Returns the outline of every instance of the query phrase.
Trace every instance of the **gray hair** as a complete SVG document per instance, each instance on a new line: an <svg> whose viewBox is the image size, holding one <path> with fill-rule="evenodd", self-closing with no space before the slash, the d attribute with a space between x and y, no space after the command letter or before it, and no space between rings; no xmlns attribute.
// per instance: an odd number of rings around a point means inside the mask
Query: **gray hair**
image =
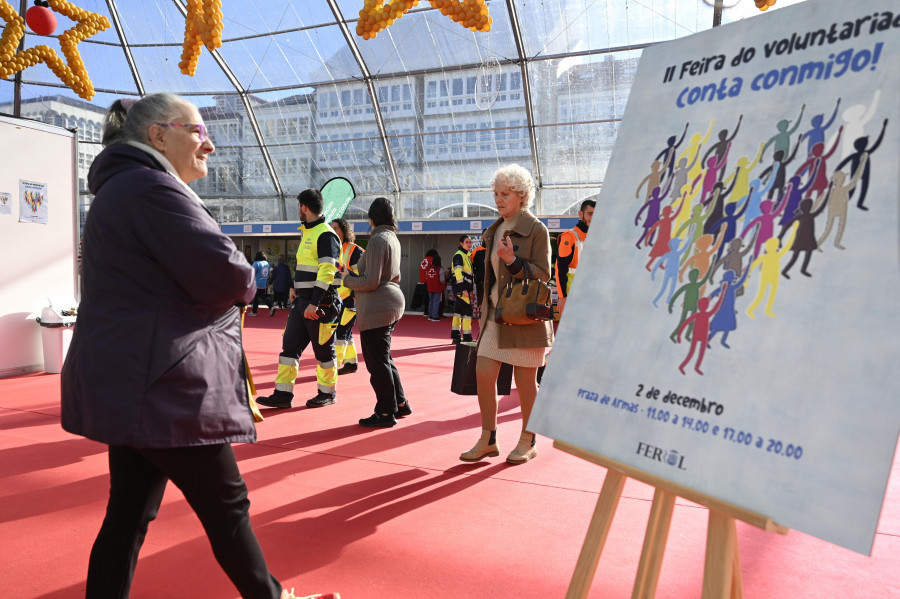
<svg viewBox="0 0 900 599"><path fill-rule="evenodd" d="M535 191L535 183L531 174L528 170L517 164L511 164L502 167L496 171L490 183L493 191L499 178L505 179L511 188L525 198L524 208L530 208L534 205Z"/></svg>
<svg viewBox="0 0 900 599"><path fill-rule="evenodd" d="M107 146L128 141L149 142L149 127L154 124L171 122L182 114L186 108L194 108L190 102L179 96L169 93L156 93L147 95L135 102L131 102L127 99L115 101L110 107L105 116L102 143Z"/></svg>

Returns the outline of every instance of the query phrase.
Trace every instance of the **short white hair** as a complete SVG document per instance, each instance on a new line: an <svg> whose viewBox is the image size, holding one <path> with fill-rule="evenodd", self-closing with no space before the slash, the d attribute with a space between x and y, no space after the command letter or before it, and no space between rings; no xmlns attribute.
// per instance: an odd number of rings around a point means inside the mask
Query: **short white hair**
<svg viewBox="0 0 900 599"><path fill-rule="evenodd" d="M504 179L509 185L515 191L525 198L525 202L524 207L529 209L534 205L535 191L535 182L530 172L523 167L517 164L509 164L499 169L495 172L490 184L494 190L498 179Z"/></svg>

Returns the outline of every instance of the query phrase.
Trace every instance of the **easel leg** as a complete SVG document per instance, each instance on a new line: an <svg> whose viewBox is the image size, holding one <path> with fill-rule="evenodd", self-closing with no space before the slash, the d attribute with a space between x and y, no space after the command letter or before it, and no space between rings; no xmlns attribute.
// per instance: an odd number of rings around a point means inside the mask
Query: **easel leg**
<svg viewBox="0 0 900 599"><path fill-rule="evenodd" d="M702 599L738 599L742 597L742 588L735 519L710 508L705 563Z"/></svg>
<svg viewBox="0 0 900 599"><path fill-rule="evenodd" d="M651 599L655 596L666 543L675 504L675 495L658 488L655 492L634 587L631 599Z"/></svg>
<svg viewBox="0 0 900 599"><path fill-rule="evenodd" d="M625 474L609 469L607 473L604 482L581 552L566 595L566 599L583 599L587 597L606 538L623 489L626 478Z"/></svg>

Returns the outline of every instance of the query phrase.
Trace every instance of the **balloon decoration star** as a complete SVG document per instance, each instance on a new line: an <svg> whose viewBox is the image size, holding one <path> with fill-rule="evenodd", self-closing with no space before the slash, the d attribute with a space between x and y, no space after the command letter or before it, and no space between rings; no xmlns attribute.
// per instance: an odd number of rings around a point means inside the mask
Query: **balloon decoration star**
<svg viewBox="0 0 900 599"><path fill-rule="evenodd" d="M45 63L57 77L83 99L91 100L95 94L93 86L77 47L80 42L110 27L109 21L101 15L79 8L65 0L48 0L47 4L54 11L71 19L76 25L58 36L58 40L66 61L64 62L53 49L46 45L38 45L23 51L17 50L25 31L25 21L6 0L0 0L0 17L6 24L0 37L0 78L4 79L38 63Z"/></svg>
<svg viewBox="0 0 900 599"><path fill-rule="evenodd" d="M222 22L223 16L221 8L221 0L187 0L187 12L185 26L185 35L183 45L183 50L179 67L184 75L194 76L201 52L204 44L210 52L222 46L222 34L224 27Z"/></svg>

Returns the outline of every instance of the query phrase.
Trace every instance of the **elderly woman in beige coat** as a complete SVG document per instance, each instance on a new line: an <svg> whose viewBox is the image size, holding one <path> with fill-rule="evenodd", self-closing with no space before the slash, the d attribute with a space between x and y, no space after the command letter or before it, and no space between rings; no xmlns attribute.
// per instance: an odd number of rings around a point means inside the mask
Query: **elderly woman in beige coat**
<svg viewBox="0 0 900 599"><path fill-rule="evenodd" d="M498 405L496 383L502 362L512 364L522 410L522 431L518 443L506 459L509 464L522 464L536 457L535 435L526 429L537 392L536 370L543 365L546 348L552 345L554 334L551 322L538 322L526 325L497 324L493 319L499 298L499 291L513 279L523 279L528 269L532 278L548 281L550 277L551 252L549 234L546 227L528 210L534 201L535 185L529 171L515 164L498 169L491 183L495 202L500 218L489 227L481 239L488 253L485 260L484 297L482 305L476 367L479 406L482 420L482 434L473 448L461 454L460 459L469 462L500 455L496 437Z"/></svg>

